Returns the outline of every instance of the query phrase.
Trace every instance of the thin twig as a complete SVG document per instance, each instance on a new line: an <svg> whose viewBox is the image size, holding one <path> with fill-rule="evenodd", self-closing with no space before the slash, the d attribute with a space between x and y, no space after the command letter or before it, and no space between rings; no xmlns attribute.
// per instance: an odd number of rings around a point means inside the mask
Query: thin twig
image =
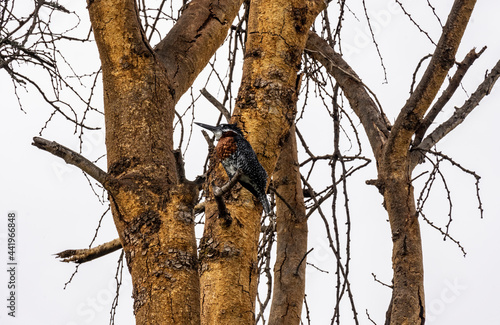
<svg viewBox="0 0 500 325"><path fill-rule="evenodd" d="M118 301L120 288L122 284L122 280L124 255L123 249L118 260L118 263L116 272L115 276L116 286L116 293L114 298L112 304L110 311L110 325L114 325L115 321L116 309L118 305Z"/></svg>
<svg viewBox="0 0 500 325"><path fill-rule="evenodd" d="M393 289L393 286L391 285L389 285L377 279L376 275L373 272L372 275L374 279L374 281L379 283L383 285L384 286L389 287L387 288Z"/></svg>
<svg viewBox="0 0 500 325"><path fill-rule="evenodd" d="M306 258L308 254L314 250L314 247L312 248L306 252L297 266L296 270L294 274L294 275L298 276L299 274L299 270L300 266Z"/></svg>

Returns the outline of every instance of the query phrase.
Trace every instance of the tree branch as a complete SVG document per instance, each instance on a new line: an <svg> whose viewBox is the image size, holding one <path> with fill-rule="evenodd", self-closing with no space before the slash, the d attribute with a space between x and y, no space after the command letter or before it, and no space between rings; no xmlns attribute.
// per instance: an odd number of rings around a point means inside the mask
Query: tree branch
<svg viewBox="0 0 500 325"><path fill-rule="evenodd" d="M227 208L223 199L223 196L231 190L238 181L242 173L241 170L238 169L234 175L230 180L230 181L225 184L221 187L216 186L212 183L214 196L219 211L219 215L224 221L226 226L229 226L232 222L232 218Z"/></svg>
<svg viewBox="0 0 500 325"><path fill-rule="evenodd" d="M109 191L111 187L110 182L112 178L104 171L87 159L78 153L56 142L47 140L40 137L34 137L32 145L40 149L48 152L54 155L63 159L67 163L76 166L102 184L105 189Z"/></svg>
<svg viewBox="0 0 500 325"><path fill-rule="evenodd" d="M436 128L433 132L428 135L416 149L426 151L430 149L446 135L463 122L467 116L480 102L484 97L488 95L500 75L500 60L499 60L481 84L477 88L467 101L459 108L457 108L451 117ZM412 163L413 161L415 166L419 161L422 153L418 150L413 151Z"/></svg>
<svg viewBox="0 0 500 325"><path fill-rule="evenodd" d="M174 99L177 101L191 85L194 80L205 66L216 51L224 41L228 31L244 0L224 0L215 2L211 0L194 0L188 3L179 19L163 40L159 42L155 48L156 53L166 69L175 92Z"/></svg>
<svg viewBox="0 0 500 325"><path fill-rule="evenodd" d="M416 132L415 138L413 144L414 146L418 146L423 138L427 130L432 123L443 108L453 95L460 84L465 74L469 68L480 55L485 51L486 47L483 47L478 54L475 50L476 49L472 49L466 56L462 62L458 64L457 70L451 79L447 87L429 111L425 117L422 121Z"/></svg>
<svg viewBox="0 0 500 325"><path fill-rule="evenodd" d="M442 32L441 37L434 52L431 60L428 66L415 90L410 96L397 118L391 133L389 140L392 144L396 142L403 145L395 146L391 145L388 147L390 151L402 151L407 152L410 141L422 118L432 102L440 88L449 70L455 62L455 56L475 4L476 0L456 0L454 3Z"/></svg>
<svg viewBox="0 0 500 325"><path fill-rule="evenodd" d="M100 245L93 248L85 249L72 249L63 251L59 253L55 254L57 258L61 258L63 262L72 262L80 264L90 261L111 253L123 247L118 237L111 241Z"/></svg>
<svg viewBox="0 0 500 325"><path fill-rule="evenodd" d="M326 69L328 73L332 75L339 84L343 91L349 101L350 105L360 120L367 133L372 149L376 157L380 154L380 151L389 133L390 125L381 108L377 103L370 95L371 92L342 57L340 54L336 53L328 43L314 32L310 31L306 45L305 52L314 59L320 62Z"/></svg>
<svg viewBox="0 0 500 325"><path fill-rule="evenodd" d="M204 88L200 91L204 97L218 109L225 118L228 124L229 122L230 124L231 116L231 115L224 105L223 105Z"/></svg>

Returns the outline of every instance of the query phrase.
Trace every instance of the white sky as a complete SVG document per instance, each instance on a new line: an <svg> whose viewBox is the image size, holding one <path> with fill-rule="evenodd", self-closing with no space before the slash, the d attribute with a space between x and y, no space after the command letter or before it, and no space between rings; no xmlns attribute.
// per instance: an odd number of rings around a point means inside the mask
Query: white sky
<svg viewBox="0 0 500 325"><path fill-rule="evenodd" d="M32 137L37 135L51 111L33 92L22 97L26 114L19 110L9 81L4 71L0 71L0 97L3 101L0 122L3 155L0 162L0 263L6 271L6 217L10 210L18 213L18 240L17 253L18 267L17 318L7 317L7 271L0 272L0 324L109 324L109 312L115 293L114 277L118 252L83 265L67 289L63 289L75 266L57 261L52 254L66 249L87 247L93 237L99 218L107 207L99 203L81 172L57 158L30 145ZM421 221L424 250L427 315L429 324L499 324L500 263L497 250L500 245L500 206L497 187L500 177L498 166L499 154L496 130L499 120L500 84L493 91L461 126L440 143L438 148L467 168L475 171L482 177L480 185L485 219L480 219L475 196L474 179L450 167L444 169L454 199L451 233L466 249L467 257L463 258L459 248ZM342 37L346 59L369 87L376 93L391 122L407 98L412 73L418 60L432 50L427 39L412 26L401 12L392 10L392 0L368 3L375 31L387 70L389 83L385 84L378 57L363 24L357 23L344 28ZM386 214L381 205L382 199L375 188L364 185L364 181L375 177L374 162L369 167L352 178L350 199L352 223L352 243L351 280L361 324L370 324L365 315L366 308L378 325L383 323L391 291L374 282L371 273L375 273L380 280L389 282L392 276L390 231ZM481 81L486 70L492 67L500 57L500 45L498 41L500 2L479 1L477 5L457 57L459 62L472 47L488 46L487 51L476 61L463 83L469 95ZM331 273L326 275L308 266L307 295L313 324L327 324L331 317L335 283L332 257L319 218L312 216L310 222L310 247L315 247L307 261ZM57 116L43 136L77 150L78 140L70 124ZM125 268L115 324L133 324L130 278ZM196 128L186 158L189 178L201 173L202 160L198 152L206 153L206 144ZM437 189L425 213L428 217L442 224L446 222L448 207L443 193ZM437 42L440 27L428 9L409 6L415 17ZM83 154L94 160L105 152L103 131L88 133ZM310 137L319 134L329 126L321 124L321 109L308 114L298 127ZM79 47L72 48L72 54L83 68L96 65L94 45L85 44L92 49L82 53ZM195 118L208 123L214 122L215 111L205 100L199 100ZM110 216L106 215L96 243L102 243L115 238L116 232ZM460 89L444 113L451 114L454 106L460 106L465 96ZM452 1L441 1L437 9L443 22ZM349 306L345 304L343 312L345 324L352 323ZM329 144L319 143L312 149L319 153L328 153L325 149ZM356 4L352 8L360 20L364 22L362 9ZM82 24L87 24L88 16L82 13ZM319 183L322 175L317 175L316 179ZM365 153L371 156L367 146Z"/></svg>

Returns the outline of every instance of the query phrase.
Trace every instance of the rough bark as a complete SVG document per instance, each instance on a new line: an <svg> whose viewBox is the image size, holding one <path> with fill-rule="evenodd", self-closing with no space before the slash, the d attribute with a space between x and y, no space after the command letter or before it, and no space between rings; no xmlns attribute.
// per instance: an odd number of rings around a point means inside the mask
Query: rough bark
<svg viewBox="0 0 500 325"><path fill-rule="evenodd" d="M248 25L248 34L242 80L232 121L240 125L246 137L256 152L261 163L270 176L274 169L285 137L294 120L297 91L297 75L309 28L317 15L325 6L324 1L290 1L261 0L250 2ZM226 200L227 207L234 221L228 226L224 226L218 216L218 212L210 191L206 208L206 221L204 235L200 245L202 320L202 324L254 324L255 301L257 289L257 246L260 230L261 207L251 194L237 185ZM227 177L219 164L210 170L209 179L219 185L227 181Z"/></svg>
<svg viewBox="0 0 500 325"><path fill-rule="evenodd" d="M110 192L110 197L113 216L126 257L133 284L134 312L137 324L195 324L200 323L198 263L193 218L193 208L198 193L195 185L184 181L178 171L173 151L173 133L172 126L175 104L223 41L241 1L227 2L231 10L226 10L224 18L208 8L210 1L192 1L184 13L187 18L183 17L155 52L143 36L134 0L97 0L88 2L88 9L101 60L103 75L108 174L117 180ZM193 40L190 47L182 46Z"/></svg>
<svg viewBox="0 0 500 325"><path fill-rule="evenodd" d="M169 323L174 324L194 324L199 322L199 286L197 270L196 245L192 211L196 194L186 186L178 184L173 150L172 127L174 101L168 88L169 83L164 68L159 64L153 52L142 36L134 1L96 1L88 4L93 29L102 62L108 167L108 173L121 182L110 197L113 216L126 257L133 284L134 311L137 324Z"/></svg>
<svg viewBox="0 0 500 325"><path fill-rule="evenodd" d="M389 142L394 142L387 146L388 150L383 154L398 155L401 157L406 156L410 142L425 113L434 99L444 81L449 70L455 62L455 55L457 51L474 6L476 0L457 0L452 7L442 34L428 66L415 90L407 101L405 105L401 110L391 131Z"/></svg>
<svg viewBox="0 0 500 325"><path fill-rule="evenodd" d="M430 126L446 104L450 99L460 85L463 78L469 68L474 62L484 51L487 48L485 47L478 53L476 53L475 49L470 50L462 62L457 64L459 66L451 79L450 77L449 83L447 87L422 120L417 129L413 143L413 146L418 146Z"/></svg>
<svg viewBox="0 0 500 325"><path fill-rule="evenodd" d="M294 127L293 125L285 142L273 175L273 181L277 191L276 217L277 247L276 259L274 270L274 281L273 294L269 321L269 325L292 325L301 323L301 315L305 292L305 278L308 231L306 214L297 153L297 146Z"/></svg>
<svg viewBox="0 0 500 325"><path fill-rule="evenodd" d="M34 138L34 144L77 166L98 180L109 192L113 216L119 235L120 244L104 245L98 255L123 246L133 283L134 310L137 324L200 324L200 296L204 324L250 324L254 322L255 297L257 292L256 265L261 212L260 205L251 194L237 186L225 198L233 223L221 220L210 190L206 208L206 228L201 244L201 296L193 219L193 209L197 194L197 185L185 180L174 156L172 124L176 102L188 88L222 42L243 0L222 1L192 0L171 32L153 50L144 37L133 0L88 0L89 13L102 64L108 165L107 173L66 148L39 138ZM444 104L438 102L434 112L424 118L455 59L455 54L475 4L474 0L456 0L434 54L421 80L403 108L392 128L362 81L332 48L308 30L316 16L326 5L323 1L251 0L243 75L233 120L241 126L266 170L271 174L280 158L275 176L279 195L277 206L278 257L275 272L276 278L270 323L298 324L303 299L307 230L296 162L296 148L292 149L294 132L286 138L295 116L300 60L307 39L309 54L322 63L338 82L365 129L377 160L378 178L375 182L383 195L391 226L393 243L394 291L387 315L387 324L423 324L425 320L422 250L419 226L411 178L418 157L410 151L412 138L420 127L418 149L427 149L456 127L490 90L500 74L500 60L473 95L451 118L425 137L426 130ZM212 163L209 178L220 185L228 179L220 165ZM442 99L448 100L462 76L457 73L457 79ZM288 168L295 169L291 178ZM279 154L283 144L287 150Z"/></svg>

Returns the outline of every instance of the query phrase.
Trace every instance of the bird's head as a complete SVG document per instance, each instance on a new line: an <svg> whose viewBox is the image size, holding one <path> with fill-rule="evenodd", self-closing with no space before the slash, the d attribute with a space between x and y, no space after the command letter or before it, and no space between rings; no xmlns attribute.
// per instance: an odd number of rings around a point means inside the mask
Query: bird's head
<svg viewBox="0 0 500 325"><path fill-rule="evenodd" d="M201 123L195 122L194 123L214 133L216 141L217 140L218 140L223 136L233 136L238 135L243 136L243 134L239 127L235 124L220 124L217 126L213 126Z"/></svg>

